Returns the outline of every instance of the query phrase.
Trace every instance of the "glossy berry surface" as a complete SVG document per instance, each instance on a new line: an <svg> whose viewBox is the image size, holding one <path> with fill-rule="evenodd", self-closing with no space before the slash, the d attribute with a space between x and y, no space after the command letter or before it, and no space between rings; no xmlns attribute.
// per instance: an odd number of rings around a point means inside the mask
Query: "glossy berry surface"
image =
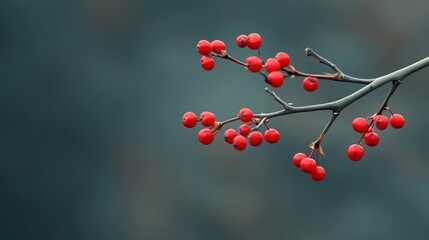
<svg viewBox="0 0 429 240"><path fill-rule="evenodd" d="M195 113L191 112L187 112L183 115L182 119L182 123L185 127L190 128L191 128L195 127L198 121L198 118Z"/></svg>
<svg viewBox="0 0 429 240"><path fill-rule="evenodd" d="M361 145L357 144L352 144L348 149L347 154L350 160L354 161L358 161L361 160L364 155L364 149Z"/></svg>
<svg viewBox="0 0 429 240"><path fill-rule="evenodd" d="M236 130L231 128L231 129L226 130L224 133L224 138L227 143L232 144L233 144L233 142L234 138L238 135L236 131Z"/></svg>
<svg viewBox="0 0 429 240"><path fill-rule="evenodd" d="M200 115L201 124L204 126L209 127L214 125L216 118L214 114L210 112L204 111L206 112L202 112Z"/></svg>
<svg viewBox="0 0 429 240"><path fill-rule="evenodd" d="M272 87L277 88L281 87L283 85L284 81L284 75L279 71L276 71L272 72L267 75L266 82L272 86Z"/></svg>
<svg viewBox="0 0 429 240"><path fill-rule="evenodd" d="M248 135L251 131L251 129L250 125L246 124L242 124L239 128L239 133L244 136Z"/></svg>
<svg viewBox="0 0 429 240"><path fill-rule="evenodd" d="M290 56L287 54L283 52L280 52L276 54L276 58L279 62L282 68L285 67L287 67L290 63L291 59L290 61Z"/></svg>
<svg viewBox="0 0 429 240"><path fill-rule="evenodd" d="M251 56L246 59L247 66L250 72L255 72L255 73L260 71L261 70L263 66L263 62L262 61L259 57L255 56Z"/></svg>
<svg viewBox="0 0 429 240"><path fill-rule="evenodd" d="M317 78L313 77L306 77L303 81L303 83L302 84L304 89L309 92L313 92L313 91L317 90L318 86L319 86L319 82Z"/></svg>
<svg viewBox="0 0 429 240"><path fill-rule="evenodd" d="M248 108L243 108L239 111L238 115L239 119L243 122L250 122L253 118L253 114L252 110L251 110Z"/></svg>
<svg viewBox="0 0 429 240"><path fill-rule="evenodd" d="M301 163L300 164L300 168L303 172L310 173L314 172L316 170L317 164L315 160L307 157L307 158L302 159Z"/></svg>
<svg viewBox="0 0 429 240"><path fill-rule="evenodd" d="M247 145L247 141L245 137L238 135L238 136L234 138L233 143L233 144L235 148L236 149L240 151L244 150L245 149Z"/></svg>
<svg viewBox="0 0 429 240"><path fill-rule="evenodd" d="M262 39L260 35L256 33L252 33L248 35L247 44L247 46L251 49L256 50L260 48L262 44Z"/></svg>
<svg viewBox="0 0 429 240"><path fill-rule="evenodd" d="M224 42L220 40L215 40L211 42L211 46L213 51L216 53L220 53L224 50L226 50L226 46Z"/></svg>
<svg viewBox="0 0 429 240"><path fill-rule="evenodd" d="M265 63L265 68L267 72L280 71L281 67L281 66L278 60L274 58L268 58Z"/></svg>
<svg viewBox="0 0 429 240"><path fill-rule="evenodd" d="M315 181L322 181L324 180L326 176L326 172L325 169L321 166L317 166L315 170L310 174L311 178Z"/></svg>
<svg viewBox="0 0 429 240"><path fill-rule="evenodd" d="M373 120L374 121L374 125L375 125L377 129L382 130L386 129L388 126L389 121L387 117L383 115L376 115Z"/></svg>
<svg viewBox="0 0 429 240"><path fill-rule="evenodd" d="M267 130L266 130L264 134L264 138L266 142L271 144L276 143L280 140L280 133L275 129L271 128Z"/></svg>
<svg viewBox="0 0 429 240"><path fill-rule="evenodd" d="M214 134L210 129L206 128L205 128L199 131L198 138L201 143L205 145L208 145L212 143L214 139Z"/></svg>
<svg viewBox="0 0 429 240"><path fill-rule="evenodd" d="M394 128L398 129L403 127L405 125L405 121L404 117L400 114L393 114L390 118L390 125Z"/></svg>
<svg viewBox="0 0 429 240"><path fill-rule="evenodd" d="M203 55L200 61L201 61L201 64L203 69L208 71L212 70L215 66L215 62L213 58L209 56Z"/></svg>
<svg viewBox="0 0 429 240"><path fill-rule="evenodd" d="M354 119L352 123L352 126L355 131L359 133L364 133L368 131L369 125L366 119L361 117Z"/></svg>
<svg viewBox="0 0 429 240"><path fill-rule="evenodd" d="M378 144L380 140L378 134L374 132L368 132L370 133L365 133L364 138L365 144L369 146L374 146L378 145Z"/></svg>
<svg viewBox="0 0 429 240"><path fill-rule="evenodd" d="M248 36L246 35L239 35L236 39L236 43L238 47L243 48L247 46L247 42Z"/></svg>
<svg viewBox="0 0 429 240"><path fill-rule="evenodd" d="M296 153L293 158L292 160L293 164L297 167L301 167L300 166L301 161L305 158L307 158L307 155L303 153Z"/></svg>
<svg viewBox="0 0 429 240"><path fill-rule="evenodd" d="M209 55L211 53L212 49L210 42L206 40L200 40L197 45L197 50L199 54L204 55Z"/></svg>
<svg viewBox="0 0 429 240"><path fill-rule="evenodd" d="M260 132L256 131L254 131L249 134L248 138L250 145L254 146L258 146L262 144L263 142L263 136Z"/></svg>

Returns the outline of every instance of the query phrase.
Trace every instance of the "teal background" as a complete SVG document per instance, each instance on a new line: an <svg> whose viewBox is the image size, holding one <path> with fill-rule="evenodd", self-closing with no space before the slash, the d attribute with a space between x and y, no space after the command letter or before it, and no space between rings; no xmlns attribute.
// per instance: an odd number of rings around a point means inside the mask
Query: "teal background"
<svg viewBox="0 0 429 240"><path fill-rule="evenodd" d="M280 143L237 152L218 136L211 146L202 146L197 140L198 129L185 129L181 124L182 114L187 111L213 111L220 120L231 117L242 107L250 107L256 112L276 111L281 107L263 90L266 85L258 75L249 73L233 63L217 60L215 69L209 73L201 69L195 46L200 39L224 40L230 54L243 60L254 52L235 47L234 40L239 34L257 32L263 36L262 57L267 58L281 51L289 52L294 67L309 72L332 71L304 54L304 47L310 47L335 63L346 73L358 77L377 77L429 56L429 0L302 1L194 1L83 0L69 1L41 0L1 0L0 8L0 239L302 239L427 239L429 216L429 164L427 158L427 140L429 69L424 69L406 79L391 100L391 109L406 116L407 123L402 130L389 129L380 133L381 141L376 148L367 148L365 159L357 163L348 160L345 153L348 146L360 138L350 127L354 117L373 115L390 87L381 88L344 110L322 143L327 156L320 159L328 174L325 182L315 183L292 165L291 158L296 152L307 151L306 146L317 137L331 116L329 112L298 114L272 120L270 124L283 134ZM276 93L296 106L335 100L358 89L359 85L322 81L318 91L310 94L302 90L300 78L289 79Z"/></svg>

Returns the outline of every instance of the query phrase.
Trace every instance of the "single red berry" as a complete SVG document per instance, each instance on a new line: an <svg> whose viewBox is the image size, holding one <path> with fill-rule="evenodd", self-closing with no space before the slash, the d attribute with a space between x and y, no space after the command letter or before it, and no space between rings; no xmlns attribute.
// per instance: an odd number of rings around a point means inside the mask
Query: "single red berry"
<svg viewBox="0 0 429 240"><path fill-rule="evenodd" d="M317 166L315 170L315 171L312 172L310 176L311 176L312 179L316 181L320 181L324 180L326 176L326 172L324 168L321 166Z"/></svg>
<svg viewBox="0 0 429 240"><path fill-rule="evenodd" d="M261 133L257 131L254 131L250 133L248 137L250 145L254 146L258 146L262 144L263 140L263 137Z"/></svg>
<svg viewBox="0 0 429 240"><path fill-rule="evenodd" d="M369 127L367 131L368 132L374 132L374 131L373 127Z"/></svg>
<svg viewBox="0 0 429 240"><path fill-rule="evenodd" d="M264 132L264 137L266 141L267 142L271 144L277 143L280 139L280 134L276 129L272 128L269 129Z"/></svg>
<svg viewBox="0 0 429 240"><path fill-rule="evenodd" d="M374 121L374 125L378 128L376 129L382 130L386 129L388 126L389 121L387 117L383 115L376 115L373 120Z"/></svg>
<svg viewBox="0 0 429 240"><path fill-rule="evenodd" d="M352 123L352 126L355 131L359 133L364 133L368 131L369 125L366 119L361 117L357 118L355 118Z"/></svg>
<svg viewBox="0 0 429 240"><path fill-rule="evenodd" d="M247 67L251 72L258 72L262 69L263 65L263 63L261 59L259 57L255 56L251 56L246 59Z"/></svg>
<svg viewBox="0 0 429 240"><path fill-rule="evenodd" d="M374 132L368 132L370 133L365 133L364 136L364 140L366 144L366 145L370 146L374 146L378 145L378 144L380 140L378 134Z"/></svg>
<svg viewBox="0 0 429 240"><path fill-rule="evenodd" d="M272 87L277 88L281 87L283 85L284 81L284 75L279 71L276 71L269 73L266 78L266 82L272 86Z"/></svg>
<svg viewBox="0 0 429 240"><path fill-rule="evenodd" d="M357 144L352 144L348 149L347 154L350 160L351 159L353 161L357 161L361 160L364 155L364 149L361 145Z"/></svg>
<svg viewBox="0 0 429 240"><path fill-rule="evenodd" d="M397 129L401 128L405 125L405 121L404 117L400 114L393 114L390 118L390 123L392 127Z"/></svg>
<svg viewBox="0 0 429 240"><path fill-rule="evenodd" d="M202 68L208 71L212 70L215 66L215 62L213 58L209 56L203 55L201 59L201 62Z"/></svg>
<svg viewBox="0 0 429 240"><path fill-rule="evenodd" d="M265 68L268 73L275 71L280 71L281 67L281 66L278 60L274 58L268 58L265 63Z"/></svg>
<svg viewBox="0 0 429 240"><path fill-rule="evenodd" d="M191 112L187 112L183 115L182 119L182 123L185 127L190 128L191 128L195 127L198 121L198 119L195 113Z"/></svg>
<svg viewBox="0 0 429 240"><path fill-rule="evenodd" d="M233 144L235 148L236 149L240 151L244 150L245 149L247 145L247 141L245 137L239 135L235 137L233 141Z"/></svg>
<svg viewBox="0 0 429 240"><path fill-rule="evenodd" d="M211 53L212 49L210 42L206 40L200 40L197 45L197 50L199 54L204 55L209 55Z"/></svg>
<svg viewBox="0 0 429 240"><path fill-rule="evenodd" d="M247 42L246 42L248 47L253 50L256 50L260 48L262 44L262 39L260 35L256 33L252 33L248 35Z"/></svg>
<svg viewBox="0 0 429 240"><path fill-rule="evenodd" d="M210 129L206 128L205 128L199 131L198 138L201 143L205 145L208 145L213 142L214 138L214 134Z"/></svg>
<svg viewBox="0 0 429 240"><path fill-rule="evenodd" d="M313 77L306 77L303 81L303 87L306 91L311 92L316 91L319 85L319 82L317 78Z"/></svg>
<svg viewBox="0 0 429 240"><path fill-rule="evenodd" d="M224 133L224 138L227 143L232 144L233 144L233 142L234 138L238 135L236 131L237 130L235 130L231 128L231 129L226 130Z"/></svg>
<svg viewBox="0 0 429 240"><path fill-rule="evenodd" d="M302 159L300 163L300 168L303 172L310 173L314 172L316 170L317 166L317 164L315 160L311 158L305 157L307 158Z"/></svg>
<svg viewBox="0 0 429 240"><path fill-rule="evenodd" d="M247 46L247 42L248 36L246 35L239 35L236 39L236 43L238 47L243 48Z"/></svg>
<svg viewBox="0 0 429 240"><path fill-rule="evenodd" d="M251 131L251 128L249 124L242 124L239 128L239 133L244 136L248 135Z"/></svg>
<svg viewBox="0 0 429 240"><path fill-rule="evenodd" d="M253 112L248 108L243 108L239 111L238 115L239 119L244 122L248 122L252 120L253 116Z"/></svg>
<svg viewBox="0 0 429 240"><path fill-rule="evenodd" d="M276 54L276 58L279 62L282 68L285 67L287 67L290 63L291 59L290 61L290 56L287 54L283 52L280 52Z"/></svg>
<svg viewBox="0 0 429 240"><path fill-rule="evenodd" d="M297 167L301 167L300 166L301 161L305 158L307 158L307 155L303 153L296 153L293 158L292 160L293 164Z"/></svg>
<svg viewBox="0 0 429 240"><path fill-rule="evenodd" d="M202 112L200 115L201 124L204 126L209 127L213 126L213 123L214 125L216 119L215 114L214 114L210 112L204 111L206 112Z"/></svg>
<svg viewBox="0 0 429 240"><path fill-rule="evenodd" d="M213 51L217 53L220 53L224 50L226 50L226 46L224 42L220 40L215 40L211 42L211 46Z"/></svg>

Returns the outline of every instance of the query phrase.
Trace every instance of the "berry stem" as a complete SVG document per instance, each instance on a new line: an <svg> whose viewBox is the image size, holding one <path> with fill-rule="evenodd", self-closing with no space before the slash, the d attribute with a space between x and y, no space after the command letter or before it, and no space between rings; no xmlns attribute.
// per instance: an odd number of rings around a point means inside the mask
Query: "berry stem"
<svg viewBox="0 0 429 240"><path fill-rule="evenodd" d="M221 127L226 124L239 120L239 119L238 115L237 117L234 117L223 121L219 123L219 127Z"/></svg>
<svg viewBox="0 0 429 240"><path fill-rule="evenodd" d="M251 129L251 131L255 131L257 130L263 125L267 126L266 123L267 118L262 118L256 126Z"/></svg>
<svg viewBox="0 0 429 240"><path fill-rule="evenodd" d="M314 147L314 149L318 149L320 147L320 143L321 143L324 137L329 130L332 125L336 119L339 115L339 112L333 112L333 114L331 118L323 130L318 138L311 144L309 145Z"/></svg>
<svg viewBox="0 0 429 240"><path fill-rule="evenodd" d="M392 82L392 86L391 88L379 109L375 115L381 115L384 110L388 110L388 103L390 99L398 87L401 83L401 81L400 80L396 80Z"/></svg>

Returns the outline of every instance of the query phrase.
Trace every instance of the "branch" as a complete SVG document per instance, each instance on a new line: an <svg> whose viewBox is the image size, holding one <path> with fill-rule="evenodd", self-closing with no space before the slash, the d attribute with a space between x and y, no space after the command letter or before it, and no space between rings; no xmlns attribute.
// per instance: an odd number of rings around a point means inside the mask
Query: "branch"
<svg viewBox="0 0 429 240"><path fill-rule="evenodd" d="M390 82L401 80L402 81L408 76L414 73L419 70L429 66L429 56L415 63L396 71L386 75L379 77L375 79L364 79L370 83L353 93L343 98L331 102L319 104L304 106L295 107L289 105L288 107L276 112L256 114L255 116L260 117L264 117L271 118L284 115L297 113L304 112L319 111L324 110L331 110L338 113L351 104L366 95L380 87ZM283 101L277 96L277 101ZM269 94L273 95L272 93Z"/></svg>

